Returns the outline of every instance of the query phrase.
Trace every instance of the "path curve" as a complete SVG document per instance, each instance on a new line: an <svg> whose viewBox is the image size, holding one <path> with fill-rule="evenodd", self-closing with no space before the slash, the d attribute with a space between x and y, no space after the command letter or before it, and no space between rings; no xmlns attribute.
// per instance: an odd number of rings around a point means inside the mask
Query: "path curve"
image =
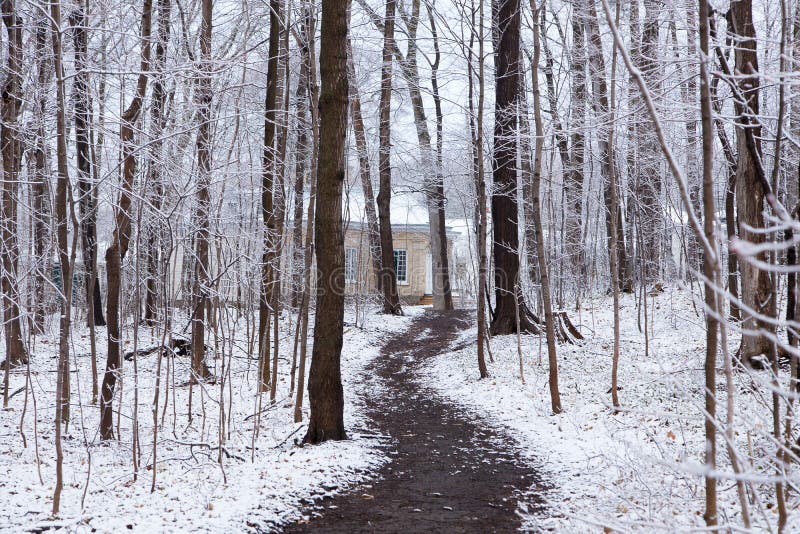
<svg viewBox="0 0 800 534"><path fill-rule="evenodd" d="M394 442L389 450L390 461L380 469L375 480L357 487L351 493L323 500L311 521L290 524L283 527L285 533L430 532L467 533L512 532L520 528L521 520L516 512L519 493L534 491L526 496L528 511L543 507L542 501L534 499L546 488L533 469L520 461L507 439L419 382L414 372L420 364L446 350L460 330L471 326L468 311L458 310L451 312L427 312L413 321L408 330L390 339L368 370L378 378L382 386L379 394L365 400L366 414L377 432L391 436Z"/></svg>

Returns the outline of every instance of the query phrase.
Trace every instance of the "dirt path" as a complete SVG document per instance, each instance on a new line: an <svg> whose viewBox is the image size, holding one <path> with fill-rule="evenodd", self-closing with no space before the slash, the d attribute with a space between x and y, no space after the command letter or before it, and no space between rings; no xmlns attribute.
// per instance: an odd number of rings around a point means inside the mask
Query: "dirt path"
<svg viewBox="0 0 800 534"><path fill-rule="evenodd" d="M286 533L314 532L335 533L371 532L390 533L428 532L469 533L511 532L520 527L520 519L516 513L518 492L545 489L534 471L520 462L505 438L484 426L415 380L413 371L419 364L445 350L459 331L469 325L466 311L446 312L429 312L413 321L408 331L390 340L370 370L378 376L383 386L381 394L367 400L367 414L378 432L392 436L394 442L389 453L392 460L380 470L376 481L357 488L351 493L323 501L319 516L306 523L295 523L283 528Z"/></svg>

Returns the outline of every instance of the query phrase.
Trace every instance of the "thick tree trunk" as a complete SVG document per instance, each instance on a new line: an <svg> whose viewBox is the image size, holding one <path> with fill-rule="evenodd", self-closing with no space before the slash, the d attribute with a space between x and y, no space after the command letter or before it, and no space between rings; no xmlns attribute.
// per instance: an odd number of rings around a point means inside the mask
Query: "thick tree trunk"
<svg viewBox="0 0 800 534"><path fill-rule="evenodd" d="M119 311L121 298L122 272L121 267L129 246L132 231L131 216L131 207L136 166L134 137L145 94L151 53L151 42L152 0L144 0L141 22L141 57L140 72L137 79L136 93L130 104L124 111L121 118L120 133L120 142L122 149L122 164L121 189L119 202L115 210L115 226L110 245L106 251L107 289L106 313L108 346L106 367L101 390L100 415L100 435L103 440L113 439L113 410L112 405L119 367L121 363L120 344L120 318Z"/></svg>
<svg viewBox="0 0 800 534"><path fill-rule="evenodd" d="M319 172L318 179L318 205L315 216L315 244L319 276L317 283L317 312L315 317L314 340L308 390L311 411L308 429L303 441L307 443L318 443L331 439L346 439L343 417L344 402L341 375L340 361L343 339L344 294L341 290L344 283L344 256L342 214L342 194L345 171L344 149L347 125L348 92L346 43L348 31L348 3L335 0L323 0L320 51L321 91L319 104L320 116Z"/></svg>
<svg viewBox="0 0 800 534"><path fill-rule="evenodd" d="M48 20L42 17L36 25L36 44L38 83L34 109L36 126L36 139L33 152L35 173L31 186L32 207L34 212L33 223L34 254L36 259L36 269L33 275L34 285L33 327L36 333L44 333L44 323L46 311L45 293L51 261L48 244L49 238L50 204L48 191L49 173L46 131L47 88L50 77L50 65L46 54Z"/></svg>
<svg viewBox="0 0 800 534"><path fill-rule="evenodd" d="M89 78L87 68L87 31L88 21L82 1L79 6L70 16L73 31L75 74L73 86L75 125L75 143L78 178L79 205L81 220L81 244L83 257L87 312L87 322L92 322L97 326L105 325L103 314L99 279L96 274L97 252L96 220L97 216L96 197L96 185L92 180L90 145L90 115L91 103L89 91Z"/></svg>
<svg viewBox="0 0 800 534"><path fill-rule="evenodd" d="M522 329L538 331L537 327L531 322L529 313L521 295L517 288L520 278L516 158L517 153L516 140L517 116L516 108L519 100L520 10L519 0L499 0L493 7L493 18L495 45L495 82L496 88L493 171L494 187L491 200L494 262L495 268L495 313L490 328L492 335L510 334L516 331L517 306L519 305L520 324Z"/></svg>
<svg viewBox="0 0 800 534"><path fill-rule="evenodd" d="M390 215L391 189L391 121L392 63L391 48L394 42L394 24L396 5L394 0L386 0L386 15L384 21L384 36L382 57L381 82L379 137L380 148L379 157L379 193L377 198L380 238L382 267L379 279L379 287L383 295L383 313L401 315L402 311L397 286L396 273L394 269L393 239Z"/></svg>
<svg viewBox="0 0 800 534"><path fill-rule="evenodd" d="M733 25L733 33L738 36L735 54L735 69L740 95L747 100L735 102L740 124L746 125L736 129L737 144L736 203L740 240L756 244L763 243L766 237L757 230L765 227L763 214L765 189L763 181L759 177L756 158L760 158L761 152L760 142L761 126L750 118L759 114L759 84L755 29L753 23L752 0L742 0L731 5L731 17ZM740 262L742 302L755 313L742 309L743 333L739 355L742 360L749 363L753 357L770 353L771 344L763 332L774 332L774 325L756 318L755 314L776 318L775 292L769 273L745 260ZM761 261L767 261L767 253L760 253L755 258Z"/></svg>
<svg viewBox="0 0 800 534"><path fill-rule="evenodd" d="M0 104L0 151L3 175L0 204L0 274L0 288L2 295L6 353L5 364L13 367L24 364L28 361L28 353L24 344L17 270L19 255L18 241L17 208L18 181L21 168L21 144L18 120L22 105L22 84L23 54L22 23L13 0L3 0L0 4L0 11L8 37L7 66Z"/></svg>

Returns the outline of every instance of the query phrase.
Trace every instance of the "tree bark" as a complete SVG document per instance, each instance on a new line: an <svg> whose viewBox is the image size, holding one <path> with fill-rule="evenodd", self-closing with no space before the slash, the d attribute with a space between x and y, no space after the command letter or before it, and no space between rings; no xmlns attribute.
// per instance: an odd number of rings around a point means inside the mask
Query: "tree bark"
<svg viewBox="0 0 800 534"><path fill-rule="evenodd" d="M512 334L516 331L517 304L519 305L520 325L525 330L539 331L531 321L522 296L516 289L520 279L516 158L517 153L516 140L517 116L516 108L519 100L520 10L520 0L499 0L493 6L493 18L495 46L495 109L493 175L494 185L491 200L494 262L495 268L495 312L490 329L492 335Z"/></svg>
<svg viewBox="0 0 800 534"><path fill-rule="evenodd" d="M50 78L50 67L46 50L48 21L43 17L37 23L36 32L37 92L35 104L36 139L33 152L35 174L31 186L31 192L34 215L33 227L34 253L36 260L36 269L34 275L34 297L33 326L36 333L44 333L44 323L46 311L45 292L47 285L47 274L51 266L50 250L48 246L49 238L50 205L49 196L49 177L48 154L46 138L46 121L48 85Z"/></svg>
<svg viewBox="0 0 800 534"><path fill-rule="evenodd" d="M759 244L764 242L765 236L757 230L765 227L763 214L764 206L765 185L759 177L756 158L762 157L760 144L761 126L751 118L759 115L759 81L756 37L752 11L752 0L742 0L731 5L731 18L737 45L735 52L735 71L740 94L746 101L737 101L735 107L741 126L736 129L737 146L736 203L740 239L749 243ZM776 318L776 306L774 288L768 272L746 260L740 262L742 302L756 314ZM774 325L758 319L754 314L742 308L743 332L739 356L744 362L751 363L754 357L770 353L771 343L762 332L774 332ZM767 253L761 253L756 256L756 260L767 261Z"/></svg>
<svg viewBox="0 0 800 534"><path fill-rule="evenodd" d="M212 0L202 0L201 6L200 51L200 61L196 92L197 109L199 122L196 142L198 174L197 179L197 203L196 207L195 256L193 281L192 324L192 381L207 379L211 375L205 364L205 340L206 310L209 300L210 283L211 277L209 255L210 223L210 189L211 155L210 151L211 135L211 112L212 97L211 76L212 68L211 46L213 11Z"/></svg>
<svg viewBox="0 0 800 534"><path fill-rule="evenodd" d="M343 417L344 403L340 364L343 336L344 294L344 242L342 216L342 195L345 171L344 149L347 125L348 90L346 44L349 24L347 3L334 0L323 0L320 51L321 91L319 104L320 116L319 170L318 181L318 205L315 216L315 245L319 276L317 283L317 312L315 318L314 339L308 389L311 412L308 429L303 441L307 443L318 443L328 440L346 439Z"/></svg>
<svg viewBox="0 0 800 534"><path fill-rule="evenodd" d="M540 253L538 257L542 288L542 296L545 312L545 329L548 353L549 373L549 386L551 401L551 410L555 415L562 412L558 382L558 364L556 348L555 320L551 303L547 259L545 255L545 248L540 203L540 193L544 131L539 94L538 69L540 50L538 25L534 25L534 59L532 68L534 113L536 136L533 175L533 221L535 228L538 247ZM535 0L530 0L535 19L537 12Z"/></svg>
<svg viewBox="0 0 800 534"><path fill-rule="evenodd" d="M711 97L708 68L706 61L709 56L709 29L708 25L709 9L707 0L700 0L699 15L701 59L701 117L703 165L702 170L703 212L704 231L707 242L714 244L714 255L706 254L703 258L703 269L706 280L704 298L707 309L705 314L706 326L706 351L704 368L705 380L705 415L704 420L706 440L705 457L705 468L711 472L716 468L716 364L719 328L717 310L718 299L713 284L717 281L718 265L718 253L714 228L716 216L715 210L713 168L714 160L714 146ZM706 503L704 518L708 527L717 526L717 480L713 475L705 476Z"/></svg>
<svg viewBox="0 0 800 534"><path fill-rule="evenodd" d="M379 279L379 287L383 295L383 313L402 316L402 309L399 298L396 275L394 268L393 239L390 216L391 190L391 128L392 56L391 48L394 42L395 0L386 0L386 14L383 26L384 33L381 74L381 84L379 136L380 149L379 154L379 192L377 200L381 250L382 267Z"/></svg>
<svg viewBox="0 0 800 534"><path fill-rule="evenodd" d="M152 14L152 0L144 0L141 21L141 57L140 72L137 78L136 91L134 98L122 114L120 129L120 141L122 148L122 169L120 198L115 211L115 226L110 245L106 251L107 287L106 313L108 345L106 368L101 389L100 415L100 435L103 440L113 439L113 411L112 404L118 374L121 362L120 345L120 317L119 313L122 278L122 264L128 249L132 231L131 216L130 212L136 166L134 137L146 90L151 51L150 41Z"/></svg>
<svg viewBox="0 0 800 534"><path fill-rule="evenodd" d="M73 84L75 125L75 142L80 213L81 221L81 244L83 255L84 271L83 275L86 295L87 322L93 322L95 326L105 326L103 314L100 281L96 274L97 252L96 220L97 216L96 198L97 200L96 186L92 179L92 164L90 152L90 120L91 98L89 92L89 81L87 61L87 49L88 45L87 30L88 23L84 3L80 1L77 9L72 12L70 18L73 31L75 75Z"/></svg>
<svg viewBox="0 0 800 534"><path fill-rule="evenodd" d="M266 391L270 382L270 321L275 273L275 267L277 244L277 222L275 216L274 195L275 177L277 170L277 154L275 145L277 113L277 81L279 74L279 64L281 0L270 0L270 31L267 73L267 88L265 100L262 194L262 216L265 227L259 321L259 333L260 391Z"/></svg>
<svg viewBox="0 0 800 534"><path fill-rule="evenodd" d="M69 335L71 315L72 277L70 257L68 251L67 203L69 182L67 145L65 73L62 63L62 52L60 2L53 0L50 6L54 68L56 73L57 93L57 148L58 176L54 210L60 265L62 273L64 295L61 301L61 311L59 325L59 338L58 369L56 391L55 430L56 467L56 481L53 500L53 515L59 513L63 477L62 423L69 420Z"/></svg>
<svg viewBox="0 0 800 534"><path fill-rule="evenodd" d="M568 171L565 175L564 192L566 205L564 210L565 224L565 247L577 286L582 278L584 269L582 230L583 191L585 152L586 141L585 137L587 94L586 71L586 48L585 19L587 15L586 0L572 0L572 13L571 94L570 110L572 114L570 123L571 135L571 149Z"/></svg>
<svg viewBox="0 0 800 534"><path fill-rule="evenodd" d="M13 0L1 0L0 11L7 34L8 44L6 70L0 103L0 154L2 158L3 179L0 204L0 284L2 294L6 354L5 365L13 367L25 364L28 360L28 351L24 345L17 271L19 257L17 211L18 180L21 169L21 144L18 119L22 109L22 82L23 54L22 23Z"/></svg>
<svg viewBox="0 0 800 534"><path fill-rule="evenodd" d="M153 220L147 225L145 239L146 287L143 322L151 326L156 324L159 311L159 296L162 292L163 278L166 274L165 260L158 244L163 237L163 227L159 211L163 202L164 186L163 181L164 155L162 138L167 119L165 107L167 96L165 80L166 53L170 35L171 0L158 0L158 32L156 37L153 64L153 79L152 100L150 112L150 126L151 130L146 182L149 188L151 208L153 212Z"/></svg>

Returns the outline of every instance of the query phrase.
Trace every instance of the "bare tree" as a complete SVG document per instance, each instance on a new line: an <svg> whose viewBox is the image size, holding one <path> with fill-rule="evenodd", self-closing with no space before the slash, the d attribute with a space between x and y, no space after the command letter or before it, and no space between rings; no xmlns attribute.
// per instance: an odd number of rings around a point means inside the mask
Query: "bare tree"
<svg viewBox="0 0 800 534"><path fill-rule="evenodd" d="M493 19L495 46L495 91L494 162L493 167L494 187L491 199L493 242L493 253L495 272L495 312L491 325L492 335L510 334L516 331L517 308L519 305L520 325L524 330L539 332L518 290L520 265L518 252L519 248L516 157L517 152L516 141L517 115L516 110L519 100L520 0L499 0L493 7Z"/></svg>
<svg viewBox="0 0 800 534"><path fill-rule="evenodd" d="M93 170L90 149L90 121L91 99L89 91L89 80L87 60L88 37L87 32L88 23L84 1L79 0L76 9L69 15L73 31L75 76L73 86L75 133L75 143L78 181L79 205L81 220L81 245L83 253L84 283L86 292L87 314L87 321L97 326L105 326L105 320L103 316L100 282L96 272L97 254L97 233L96 229L97 209L97 185L92 182Z"/></svg>
<svg viewBox="0 0 800 534"><path fill-rule="evenodd" d="M73 239L72 259L69 253L67 207L68 191L69 185L67 143L65 80L62 51L60 2L53 0L50 6L50 15L52 27L53 64L56 75L58 109L57 114L57 165L58 171L57 188L54 205L54 211L58 248L59 264L61 268L64 292L61 299L61 310L59 328L58 372L57 377L55 423L56 475L53 503L53 514L59 513L63 478L62 423L69 420L69 340L72 299L72 268L75 251Z"/></svg>
<svg viewBox="0 0 800 534"><path fill-rule="evenodd" d="M763 212L765 195L768 191L769 185L762 179L760 167L761 149L760 143L761 127L756 118L759 112L759 82L757 49L752 0L742 0L731 5L732 33L736 36L735 59L735 70L739 93L735 106L740 125L736 130L737 147L736 202L739 231L739 238L750 243L764 243L765 235L757 230L765 227ZM739 356L744 361L750 363L754 357L770 353L773 344L765 333L774 332L773 323L759 319L758 315L775 319L777 306L774 289L769 273L752 262L740 261L742 302L746 305L742 310L743 332ZM757 260L766 261L768 256L765 252L758 255Z"/></svg>
<svg viewBox="0 0 800 534"><path fill-rule="evenodd" d="M137 81L135 95L121 116L120 139L122 150L122 168L120 197L115 210L115 226L110 245L106 251L107 287L107 299L106 308L108 347L106 368L101 389L100 417L100 434L102 439L107 440L113 439L113 412L112 403L121 362L120 343L120 301L122 278L122 264L129 247L132 230L131 209L134 177L136 169L135 144L134 136L140 115L145 94L150 63L151 42L152 0L144 0L141 21L141 63Z"/></svg>
<svg viewBox="0 0 800 534"><path fill-rule="evenodd" d="M6 356L5 363L6 369L24 364L28 361L28 353L24 343L17 272L19 256L17 210L18 181L21 168L21 144L18 120L23 103L22 96L23 45L22 32L22 22L13 0L3 0L0 4L0 11L7 34L7 43L6 66L0 106L0 154L2 158L3 179L0 202L0 287L2 294Z"/></svg>
<svg viewBox="0 0 800 534"><path fill-rule="evenodd" d="M370 255L374 272L378 283L382 283L381 274L382 259L381 254L381 236L372 184L371 171L365 130L361 107L361 101L358 88L353 57L352 44L348 39L348 72L350 97L350 108L359 162L359 171L364 199ZM391 61L391 54L388 60Z"/></svg>
<svg viewBox="0 0 800 534"><path fill-rule="evenodd" d="M346 439L343 417L344 403L340 362L343 338L344 295L341 289L344 281L344 255L342 215L342 196L345 160L344 151L347 122L348 90L346 45L349 22L347 3L334 0L323 0L320 48L321 89L319 103L320 119L319 170L317 192L318 199L315 217L315 245L318 269L317 290L317 312L315 318L314 339L308 389L311 412L308 429L303 441L307 443L318 443L328 440Z"/></svg>
<svg viewBox="0 0 800 534"><path fill-rule="evenodd" d="M397 286L397 280L394 268L394 253L391 223L391 125L390 121L392 84L392 57L391 48L394 43L394 28L396 5L394 0L386 0L386 14L383 27L384 31L381 74L381 83L379 137L380 141L379 158L379 192L377 200L380 235L382 268L379 279L379 286L383 295L383 312L398 315L402 313Z"/></svg>
<svg viewBox="0 0 800 534"><path fill-rule="evenodd" d="M165 271L162 247L157 246L163 236L163 223L159 211L163 205L164 185L163 169L164 163L163 135L167 120L166 107L167 100L166 79L166 57L170 34L171 0L158 0L158 30L155 41L155 51L152 64L153 76L152 100L150 108L150 141L147 165L146 184L150 193L148 197L154 217L143 230L146 234L144 251L146 267L145 297L143 323L152 326L156 324L159 309L158 302Z"/></svg>
<svg viewBox="0 0 800 534"><path fill-rule="evenodd" d="M259 321L259 331L260 391L266 391L270 381L270 320L273 303L276 264L277 238L277 223L275 215L274 190L277 170L276 132L277 112L277 87L279 72L279 58L281 15L281 0L270 0L270 25L269 52L267 70L267 88L265 100L262 194L262 216L265 227Z"/></svg>
<svg viewBox="0 0 800 534"><path fill-rule="evenodd" d="M562 413L562 409L558 384L558 363L556 349L555 321L551 301L547 259L545 255L544 236L541 214L540 195L544 130L541 110L538 71L538 65L540 56L539 27L534 24L534 47L532 76L533 80L533 98L536 140L535 145L533 173L533 202L532 211L539 253L538 257L542 288L542 296L545 312L545 329L548 351L549 373L549 385L551 401L551 409L554 414ZM535 0L531 0L531 7L534 14L534 21L538 16L538 11L535 4ZM519 325L516 331L519 335Z"/></svg>
<svg viewBox="0 0 800 534"><path fill-rule="evenodd" d="M212 100L211 74L212 68L211 46L213 11L212 0L203 0L201 4L200 61L195 97L197 102L198 117L199 123L196 143L197 159L196 224L193 287L191 343L192 365L192 381L207 379L210 375L204 360L205 350L206 311L208 307L211 275L209 255L210 223L211 142Z"/></svg>

